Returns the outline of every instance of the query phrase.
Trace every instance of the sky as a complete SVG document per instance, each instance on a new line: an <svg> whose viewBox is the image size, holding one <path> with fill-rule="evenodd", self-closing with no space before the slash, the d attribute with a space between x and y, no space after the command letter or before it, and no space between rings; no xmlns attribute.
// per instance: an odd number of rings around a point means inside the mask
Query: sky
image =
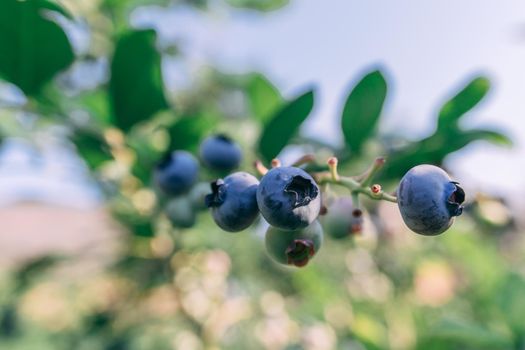
<svg viewBox="0 0 525 350"><path fill-rule="evenodd" d="M131 22L137 26L156 26L163 38L177 41L188 60L182 64L176 60L166 60L164 64L167 87L174 89L191 83L194 73L204 65L212 64L231 72L261 71L269 77L287 97L293 97L312 85L316 86L316 106L312 116L304 127L304 133L341 142L337 119L348 90L365 71L378 66L385 72L390 89L383 115L382 128L402 132L413 138L423 137L432 132L438 108L457 89L475 75L484 74L493 82L491 93L484 102L463 120L468 127L496 127L510 135L516 144L513 149L505 149L482 143L475 144L449 157L446 165L466 189L481 190L496 194L525 193L525 124L524 83L525 79L525 2L516 0L493 2L439 0L430 1L402 0L391 1L369 0L292 0L288 6L278 11L266 14L243 10L234 10L214 4L220 0L214 0L211 11L205 12L177 7L170 11L156 7L135 11ZM32 158L18 152L24 145L12 147L13 153L3 152L0 156L3 165L0 169L0 197L11 191L12 164L17 164L18 182L23 178L44 197L59 197L56 185L61 183L64 177L76 178L79 167L63 161L67 154L50 146L45 156L50 166L36 168ZM64 202L98 203L83 176L71 190L74 195ZM58 164L69 164L62 169Z"/></svg>

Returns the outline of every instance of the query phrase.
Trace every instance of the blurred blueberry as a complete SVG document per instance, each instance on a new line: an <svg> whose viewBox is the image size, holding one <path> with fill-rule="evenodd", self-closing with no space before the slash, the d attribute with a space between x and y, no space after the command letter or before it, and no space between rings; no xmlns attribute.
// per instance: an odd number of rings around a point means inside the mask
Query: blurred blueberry
<svg viewBox="0 0 525 350"><path fill-rule="evenodd" d="M200 156L204 164L209 168L220 171L230 171L238 167L242 158L242 152L238 144L228 137L222 134L210 136L203 141L200 146Z"/></svg>
<svg viewBox="0 0 525 350"><path fill-rule="evenodd" d="M346 238L353 234L357 234L362 232L363 224L363 214L361 210L354 208L351 197L340 197L335 199L330 203L328 205L326 214L320 217L320 221L324 229L325 233L336 239Z"/></svg>
<svg viewBox="0 0 525 350"><path fill-rule="evenodd" d="M174 151L162 159L157 165L154 170L154 180L156 184L165 194L173 196L188 192L192 186L197 181L199 170L199 165L197 159L190 153L186 151Z"/></svg>
<svg viewBox="0 0 525 350"><path fill-rule="evenodd" d="M167 203L164 209L167 216L171 223L174 227L183 228L190 228L194 226L196 222L196 213L189 198L186 196L181 196L170 199Z"/></svg>

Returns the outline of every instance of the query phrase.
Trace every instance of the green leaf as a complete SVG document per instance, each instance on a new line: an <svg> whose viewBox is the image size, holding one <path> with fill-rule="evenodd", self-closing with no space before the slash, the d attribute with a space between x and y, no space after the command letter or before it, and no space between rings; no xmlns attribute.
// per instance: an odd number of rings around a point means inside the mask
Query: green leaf
<svg viewBox="0 0 525 350"><path fill-rule="evenodd" d="M497 145L510 147L514 144L511 139L507 136L501 133L492 130L488 130L472 129L474 130L469 130L462 132L459 138L465 145L471 142L483 140L483 141L487 141L493 143Z"/></svg>
<svg viewBox="0 0 525 350"><path fill-rule="evenodd" d="M264 124L272 117L272 113L283 103L283 99L276 87L272 85L270 81L260 74L254 74L247 87L247 91L249 98L250 107L255 118L260 122Z"/></svg>
<svg viewBox="0 0 525 350"><path fill-rule="evenodd" d="M428 337L433 340L443 340L453 344L461 345L477 349L498 349L507 348L511 345L511 341L509 337L476 324L470 323L462 320L450 319L446 319L430 330Z"/></svg>
<svg viewBox="0 0 525 350"><path fill-rule="evenodd" d="M525 292L525 280L520 276L516 274L509 274L498 290L498 294L495 301L498 308L508 324L514 332L523 334L525 331L525 325L523 322L523 317L525 310L525 300L523 296Z"/></svg>
<svg viewBox="0 0 525 350"><path fill-rule="evenodd" d="M188 115L181 118L171 126L168 130L170 137L170 141L169 150L184 149L189 151L196 152L200 142L204 135L210 130L214 129L218 119L212 115L204 113L197 113L192 115Z"/></svg>
<svg viewBox="0 0 525 350"><path fill-rule="evenodd" d="M82 129L77 129L71 139L71 140L75 145L78 153L91 169L95 169L106 162L113 159L108 146L102 136L94 132Z"/></svg>
<svg viewBox="0 0 525 350"><path fill-rule="evenodd" d="M276 10L288 4L290 0L225 0L232 6L242 8L247 8L260 11L271 11Z"/></svg>
<svg viewBox="0 0 525 350"><path fill-rule="evenodd" d="M258 150L264 160L269 161L277 156L282 149L287 145L289 141L296 133L301 125L306 119L312 110L314 103L314 93L312 89L305 93L294 100L284 105L273 117L268 123L264 129L258 143Z"/></svg>
<svg viewBox="0 0 525 350"><path fill-rule="evenodd" d="M155 46L156 33L152 30L141 30L126 33L119 38L111 64L111 76L109 88L110 96L115 119L115 125L128 132L136 123L146 120L159 111L168 108L168 104L165 98L163 90L163 81L161 71L161 57Z"/></svg>
<svg viewBox="0 0 525 350"><path fill-rule="evenodd" d="M1 0L0 5L0 76L19 87L26 95L31 96L37 95L46 83L71 64L74 59L74 54L70 43L62 28L46 16L46 11L58 12L62 14L66 14L64 10L55 3L42 0L30 0L26 1L10 0Z"/></svg>
<svg viewBox="0 0 525 350"><path fill-rule="evenodd" d="M439 113L438 124L438 128L447 128L451 126L455 126L457 122L462 116L473 108L485 97L489 90L490 86L490 81L484 77L477 77L469 83L451 99L443 105Z"/></svg>
<svg viewBox="0 0 525 350"><path fill-rule="evenodd" d="M351 91L348 96L345 103L342 114L341 125L345 141L351 152L360 153L365 142L372 134L379 119L387 94L387 83L380 70L376 70L364 76Z"/></svg>

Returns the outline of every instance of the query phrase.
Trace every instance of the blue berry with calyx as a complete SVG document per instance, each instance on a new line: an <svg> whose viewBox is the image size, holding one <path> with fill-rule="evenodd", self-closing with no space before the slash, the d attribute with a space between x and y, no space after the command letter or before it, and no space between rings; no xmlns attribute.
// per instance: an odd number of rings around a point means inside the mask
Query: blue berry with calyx
<svg viewBox="0 0 525 350"><path fill-rule="evenodd" d="M161 191L167 195L174 196L188 192L195 182L197 181L199 172L199 165L197 160L190 152L178 150L180 151L174 151L165 156L155 167L153 176L155 184Z"/></svg>
<svg viewBox="0 0 525 350"><path fill-rule="evenodd" d="M266 248L270 257L279 263L287 265L293 265L297 267L302 267L306 265L320 249L323 239L323 231L321 226L316 219L312 224L299 230L293 231L282 230L278 228L270 226L266 232L265 241Z"/></svg>
<svg viewBox="0 0 525 350"><path fill-rule="evenodd" d="M262 178L257 191L257 202L262 215L270 225L274 226L283 230L297 230L308 226L318 217L321 205L321 193L317 184L313 178L302 169L294 167L277 167L268 171Z"/></svg>
<svg viewBox="0 0 525 350"><path fill-rule="evenodd" d="M452 224L455 217L461 215L463 208L462 204L465 199L465 193L458 183L451 180L448 174L441 168L431 165L424 164L414 167L407 172L402 179L397 190L397 197L399 210L406 225L414 232L424 235L437 235L447 230Z"/></svg>
<svg viewBox="0 0 525 350"><path fill-rule="evenodd" d="M234 232L242 231L251 225L255 220L259 213L256 198L256 193L259 182L253 175L245 172L237 172L228 176L223 179L219 179L211 183L211 187L212 193L207 195L205 199L207 205L211 210L213 218L216 224L225 231Z"/></svg>
<svg viewBox="0 0 525 350"><path fill-rule="evenodd" d="M200 156L204 164L211 169L219 171L230 171L237 168L239 166L242 159L242 153L241 149L237 143L227 136L222 134L207 137L200 145Z"/></svg>

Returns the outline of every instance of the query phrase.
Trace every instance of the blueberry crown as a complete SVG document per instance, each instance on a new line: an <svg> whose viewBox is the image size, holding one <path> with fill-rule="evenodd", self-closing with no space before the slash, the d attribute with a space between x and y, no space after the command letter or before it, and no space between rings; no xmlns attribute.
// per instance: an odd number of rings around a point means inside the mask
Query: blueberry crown
<svg viewBox="0 0 525 350"><path fill-rule="evenodd" d="M318 196L318 189L315 185L311 180L299 175L295 175L292 179L288 185L286 186L284 191L294 196L294 202L293 207L295 208L308 205L310 202Z"/></svg>
<svg viewBox="0 0 525 350"><path fill-rule="evenodd" d="M208 208L221 206L220 205L224 202L225 198L225 194L223 190L222 189L224 185L224 181L221 179L216 180L210 183L212 193L205 196L205 203Z"/></svg>
<svg viewBox="0 0 525 350"><path fill-rule="evenodd" d="M460 187L458 182L452 182L450 183L454 185L454 190L448 198L447 201L447 207L449 211L452 216L457 216L461 215L463 211L463 207L461 204L464 202L465 198L465 194L464 190Z"/></svg>

